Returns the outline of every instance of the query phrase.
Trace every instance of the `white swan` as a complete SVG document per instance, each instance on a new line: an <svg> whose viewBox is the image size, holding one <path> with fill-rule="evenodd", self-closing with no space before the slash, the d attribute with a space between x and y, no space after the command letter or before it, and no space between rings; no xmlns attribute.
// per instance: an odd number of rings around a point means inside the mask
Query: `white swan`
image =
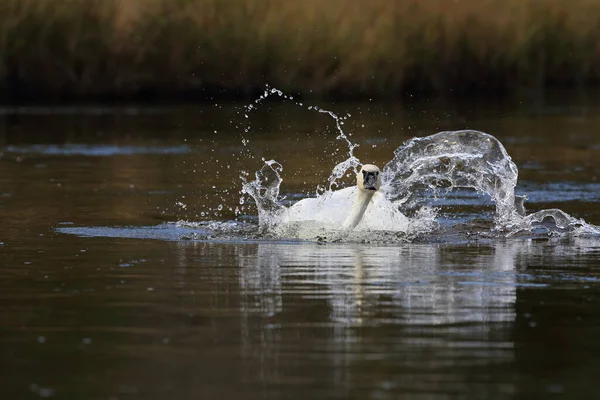
<svg viewBox="0 0 600 400"><path fill-rule="evenodd" d="M374 195L381 187L381 172L377 166L371 164L367 164L362 166L357 175L357 182L358 192L353 206L348 216L345 220L341 229L348 230L354 229L361 221L368 207L372 200Z"/></svg>
<svg viewBox="0 0 600 400"><path fill-rule="evenodd" d="M357 185L339 190L325 193L317 198L310 198L301 200L286 210L281 221L283 225L302 223L302 227L309 232L313 228L342 229L346 231L367 229L372 230L401 231L406 232L408 228L408 219L398 210L396 206L383 195L380 190L381 184L381 172L375 165L365 164L357 174Z"/></svg>

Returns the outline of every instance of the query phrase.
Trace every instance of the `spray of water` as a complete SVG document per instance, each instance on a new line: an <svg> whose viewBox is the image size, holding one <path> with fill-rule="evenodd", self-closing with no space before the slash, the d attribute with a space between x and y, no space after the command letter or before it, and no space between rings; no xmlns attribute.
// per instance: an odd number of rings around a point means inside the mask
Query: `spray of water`
<svg viewBox="0 0 600 400"><path fill-rule="evenodd" d="M329 115L334 121L338 134L336 139L344 142L348 149L347 158L333 167L328 182L328 190L318 194L316 198L304 199L291 206L282 205L280 194L282 165L274 160L265 161L261 169L254 174L255 180L248 181L243 173L242 195L252 197L258 209L259 226L261 234L276 238L291 237L313 240L329 239L359 241L386 241L411 240L437 229L436 218L438 210L428 205L427 191L451 190L457 188L469 188L489 197L495 205L493 232L501 237L543 231L550 235L600 235L600 229L557 209L543 210L526 216L524 205L525 197L514 195L518 177L518 169L502 144L493 135L473 130L451 131L441 132L427 137L411 139L395 150L394 156L383 168L382 189L371 203L361 223L352 232L336 233L353 205L358 190L352 187L338 190L338 181L350 170L356 171L361 161L353 154L358 145L350 141L343 129L344 119L333 112L309 105L309 110ZM246 117L269 96L277 96L293 102L293 98L274 88L268 88L253 104L246 107ZM296 101L297 106L304 107L302 103ZM245 133L252 128L248 124Z"/></svg>
<svg viewBox="0 0 600 400"><path fill-rule="evenodd" d="M412 139L396 150L392 159L383 169L383 181L387 196L398 203L404 209L412 207L421 200L419 196L421 188L428 189L436 189L441 187L451 190L455 188L472 188L480 193L489 195L496 205L496 218L498 225L506 225L518 219L521 211L516 207L514 189L517 183L518 170L501 143L491 135L471 130L441 132L427 137Z"/></svg>
<svg viewBox="0 0 600 400"><path fill-rule="evenodd" d="M338 180L344 176L348 170L352 169L355 172L360 163L359 159L354 155L354 151L359 145L351 141L346 133L343 129L344 121L352 115L348 114L344 116L339 116L331 111L312 105L306 105L300 101L296 101L293 96L286 95L280 90L267 86L264 92L251 104L245 107L244 117L247 123L244 129L244 133L248 133L251 131L250 116L267 98L274 96L287 101L292 101L298 107L305 108L310 111L316 112L330 116L334 122L337 132L336 140L339 140L347 146L347 154L346 159L334 166L328 180L328 189L331 190L338 185ZM243 137L242 143L247 149L250 142L247 138ZM246 173L242 171L241 179L243 183L247 183ZM279 172L282 168L280 164L277 166ZM272 165L270 161L265 161L266 164Z"/></svg>

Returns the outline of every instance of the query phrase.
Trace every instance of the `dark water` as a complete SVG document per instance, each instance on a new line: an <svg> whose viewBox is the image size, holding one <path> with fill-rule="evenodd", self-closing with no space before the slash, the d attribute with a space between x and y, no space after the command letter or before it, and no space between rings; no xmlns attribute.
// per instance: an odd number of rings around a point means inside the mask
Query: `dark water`
<svg viewBox="0 0 600 400"><path fill-rule="evenodd" d="M597 383L600 367L600 239L539 236L489 240L473 234L470 240L445 238L396 245L322 244L235 238L229 241L189 240L195 228L172 224L181 219L193 221L229 221L238 205L241 169L252 173L262 165L261 157L278 159L284 166L284 191L291 200L313 191L345 153L329 117L273 103L253 115L248 148L256 158L240 157L244 117L234 105L150 108L4 109L0 118L0 324L0 394L3 399L51 398L74 399L156 399L239 398L243 399L330 398L469 397L473 398L546 397L593 398L600 394ZM383 165L404 140L448 129L474 128L497 136L520 169L519 193L529 193L529 211L556 207L594 224L600 224L600 104L590 98L533 103L470 105L430 103L416 105L342 104L320 106L351 115L344 127L361 146L355 152L361 160ZM472 230L488 228L494 207L475 194L462 193L435 201L443 210L441 221L471 221ZM243 219L253 222L251 206Z"/></svg>

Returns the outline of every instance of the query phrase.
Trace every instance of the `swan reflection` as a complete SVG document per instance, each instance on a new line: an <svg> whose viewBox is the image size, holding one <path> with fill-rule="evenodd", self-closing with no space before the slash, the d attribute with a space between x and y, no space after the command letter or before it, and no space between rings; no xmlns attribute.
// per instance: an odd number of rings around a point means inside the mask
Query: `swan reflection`
<svg viewBox="0 0 600 400"><path fill-rule="evenodd" d="M351 388L356 385L354 369L377 360L378 368L389 368L394 384L409 387L420 385L409 375L416 364L449 367L448 374L456 373L457 369L511 362L515 359L511 332L516 316L515 305L519 276L516 272L520 255L529 251L527 242L515 241L482 246L465 246L459 250L454 246L428 245L411 245L387 247L339 245L287 244L260 244L254 247L256 253L239 257L240 289L244 294L241 306L242 328L242 353L263 380L280 379L285 365L302 363L302 353L308 350L307 357L319 357L325 375L338 387ZM447 378L459 381L469 375L465 373ZM382 388L389 383L381 381ZM473 356L474 347L479 355Z"/></svg>
<svg viewBox="0 0 600 400"><path fill-rule="evenodd" d="M510 240L477 244L412 244L388 246L294 243L240 243L178 242L179 256L171 261L175 264L173 283L180 295L183 325L178 332L177 341L184 339L203 350L205 345L215 346L215 366L222 358L227 364L226 369L240 374L242 380L262 385L266 399L274 383L295 382L301 371L310 370L314 381L302 381L298 384L334 390L338 397L349 397L358 390L365 376L369 377L369 393L361 392L361 398L384 397L391 393L438 393L459 388L466 393L477 389L482 378L492 386L478 398L490 393L513 393L518 387L505 381L501 371L511 370L523 353L515 344L515 335L526 335L527 340L536 340L538 332L531 328L521 305L517 308L515 300L546 293L534 288L540 285L553 285L562 281L578 285L594 277L574 268L555 270L554 266L587 264L597 256L600 248L594 239L575 238L567 241Z"/></svg>
<svg viewBox="0 0 600 400"><path fill-rule="evenodd" d="M412 325L441 325L445 324L511 322L515 319L514 305L517 287L515 269L516 256L528 248L528 242L504 242L485 247L477 246L470 252L468 247L456 254L453 248L436 245L412 245L388 247L362 247L338 245L324 246L309 244L296 245L282 244L258 244L255 256L239 257L241 289L247 294L241 308L246 312L253 312L271 316L285 311L283 298L288 294L299 295L304 299L324 299L330 307L330 320L348 327L381 322L391 319Z"/></svg>

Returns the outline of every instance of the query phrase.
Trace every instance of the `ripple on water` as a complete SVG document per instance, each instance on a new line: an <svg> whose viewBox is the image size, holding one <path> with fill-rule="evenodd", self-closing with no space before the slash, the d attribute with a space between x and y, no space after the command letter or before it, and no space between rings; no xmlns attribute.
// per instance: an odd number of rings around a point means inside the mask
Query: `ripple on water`
<svg viewBox="0 0 600 400"><path fill-rule="evenodd" d="M12 153L17 154L34 154L58 156L82 156L99 157L142 154L149 155L155 154L159 155L168 154L184 154L192 151L191 147L186 145L170 146L139 146L117 145L95 144L66 144L62 145L50 144L35 144L33 145L10 145L5 147L4 150L8 154Z"/></svg>

